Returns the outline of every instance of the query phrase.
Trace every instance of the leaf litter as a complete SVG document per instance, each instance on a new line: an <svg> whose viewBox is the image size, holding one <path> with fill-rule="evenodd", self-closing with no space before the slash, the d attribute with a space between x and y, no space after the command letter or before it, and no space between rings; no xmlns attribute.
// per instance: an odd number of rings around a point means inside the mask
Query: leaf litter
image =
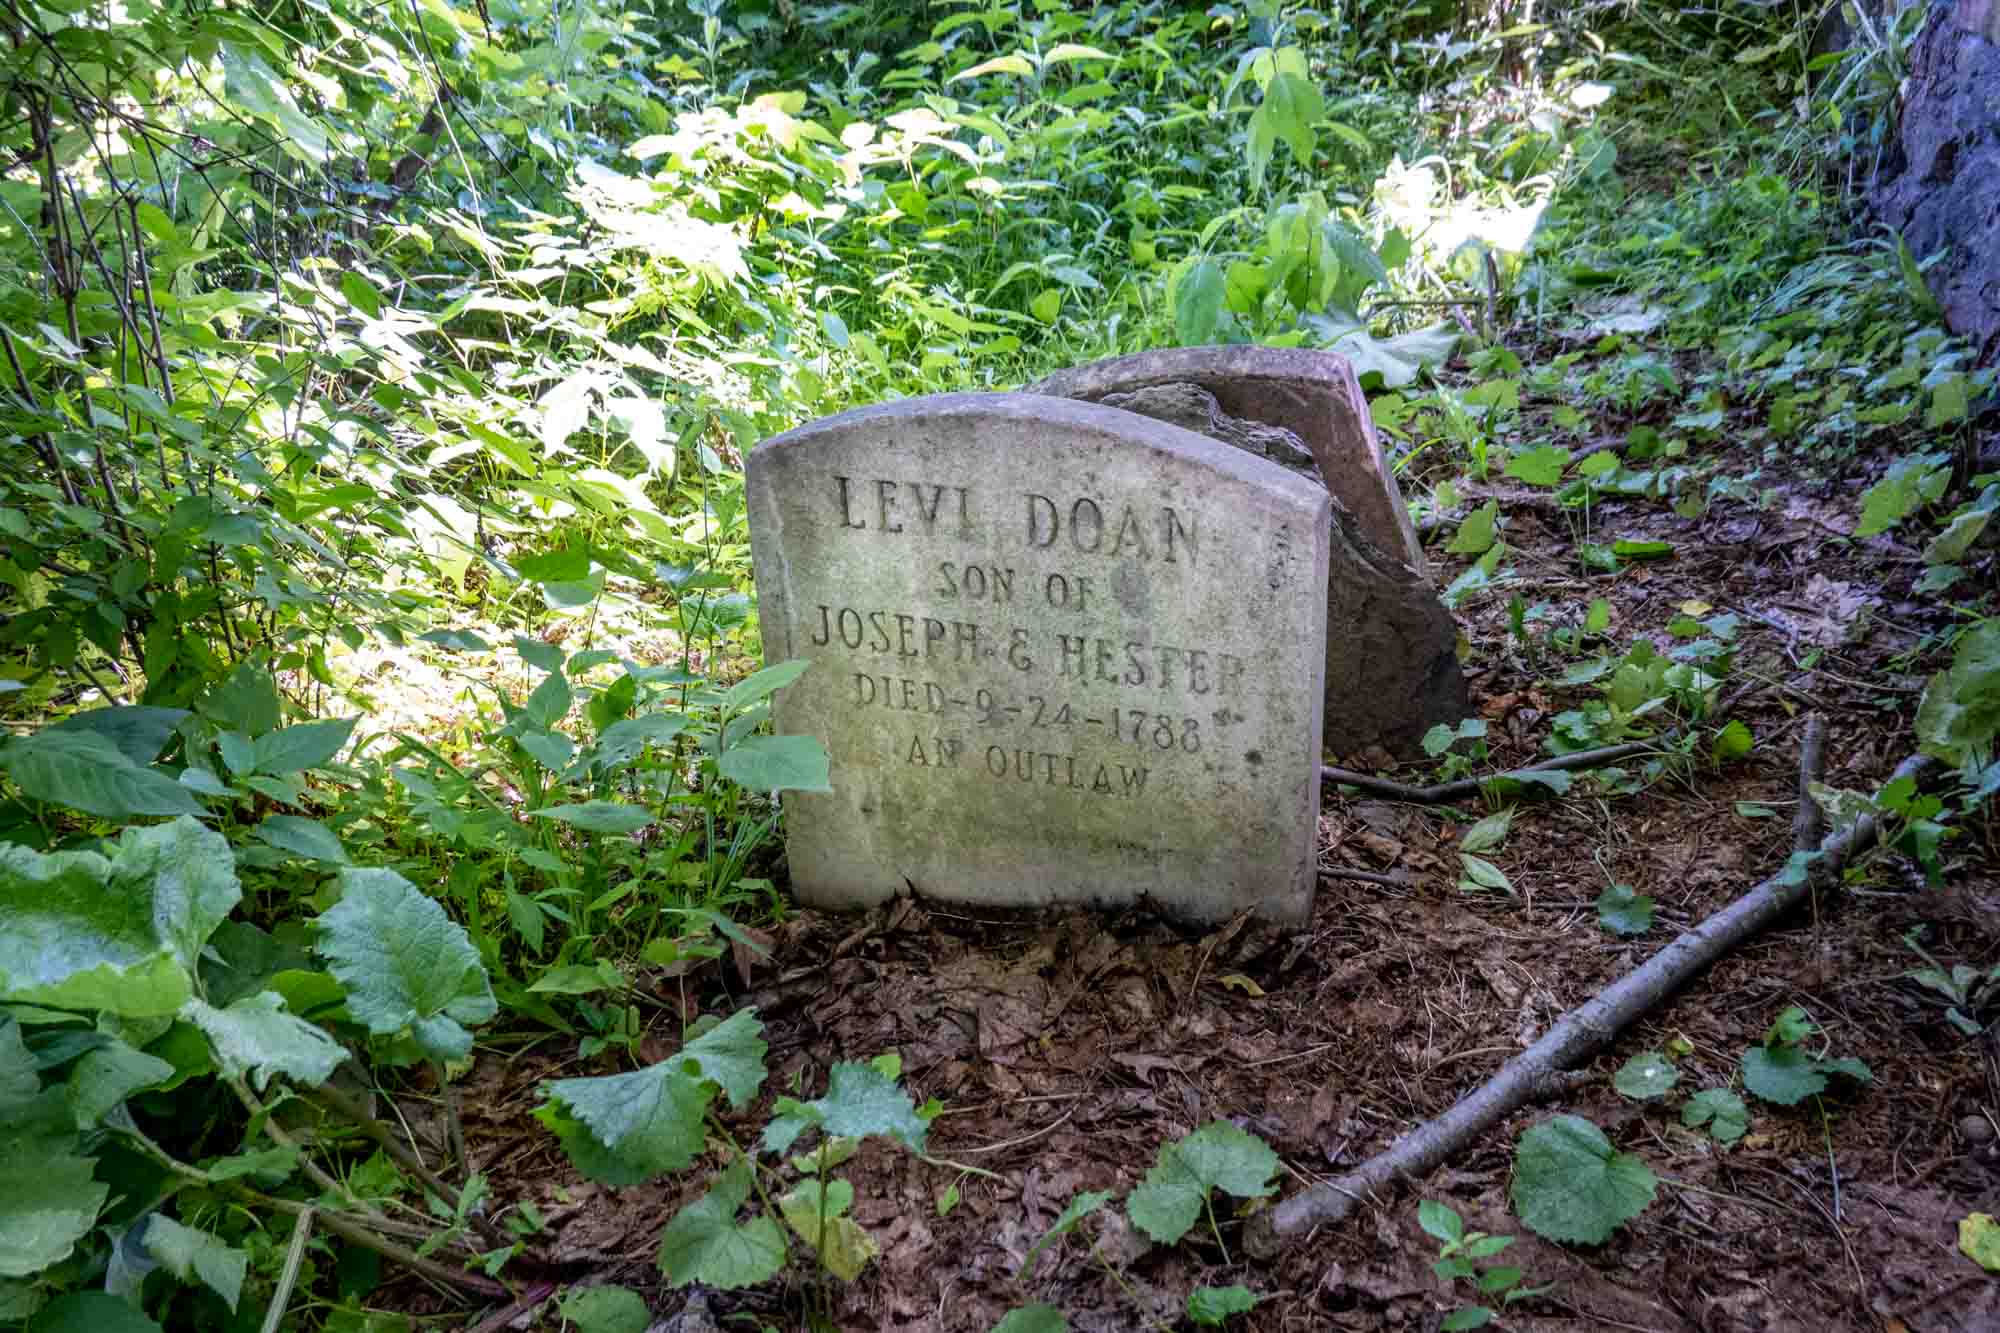
<svg viewBox="0 0 2000 1333"><path fill-rule="evenodd" d="M1960 1249L1962 1225L2000 1192L1999 1075L1987 1039L1962 1037L1906 973L1918 963L1902 937L1921 927L1931 951L1978 963L2000 955L2000 871L1990 830L1949 843L1944 889L1929 890L1915 865L1885 855L1853 894L1835 894L1720 962L1541 1104L1519 1111L1412 1189L1259 1265L1236 1244L1245 1213L1271 1201L1209 1190L1225 1252L1202 1219L1175 1246L1154 1245L1125 1209L1170 1146L1216 1124L1262 1139L1278 1154L1280 1195L1351 1168L1465 1095L1560 1017L1786 861L1799 729L1808 710L1830 722L1828 787L1870 791L1913 746L1908 662L1950 617L1946 607L1899 592L1917 573L1881 546L1826 546L1851 511L1781 482L1763 504L1721 497L1690 518L1655 500L1606 496L1594 511L1599 531L1669 543L1665 557L1576 578L1575 538L1556 520L1513 523L1508 558L1537 573L1524 593L1582 607L1601 598L1615 645L1643 636L1665 653L1676 616L1739 615L1732 714L1754 741L1654 779L1627 763L1623 788L1584 780L1552 798L1525 792L1509 821L1466 839L1484 812L1328 794L1321 818L1321 885L1311 927L1288 934L1245 921L1203 934L1146 913L1023 915L900 898L859 920L806 911L770 929L751 982L720 961L641 974L663 1006L640 1051L650 1061L677 1050L680 1020L755 1005L766 1026L770 1075L749 1108L721 1111L740 1134L754 1133L789 1089L824 1089L833 1067L894 1050L913 1098L942 1103L919 1156L867 1140L842 1172L855 1186L845 1214L879 1252L830 1298L837 1328L985 1332L1015 1309L1059 1309L1074 1329L1110 1331L1182 1320L1196 1289L1241 1286L1261 1300L1228 1322L1242 1331L1428 1328L1461 1302L1430 1270L1437 1249L1418 1222L1419 1199L1445 1199L1475 1230L1518 1237L1507 1258L1548 1292L1507 1308L1505 1326L1528 1329L1981 1329L2000 1326L2000 1288ZM469 1150L502 1204L528 1200L550 1221L538 1251L568 1274L633 1287L660 1318L683 1308L656 1264L662 1229L725 1165L712 1143L687 1172L632 1189L608 1189L581 1178L528 1116L542 1079L615 1072L539 1052L506 1061L479 1051L464 1094ZM1487 719L1485 773L1536 762L1558 716L1595 686L1552 686L1566 664L1522 651L1501 589L1460 605L1475 715ZM1658 1197L1600 1243L1556 1246L1530 1232L1511 1204L1523 1137L1567 1115L1597 1127L1553 1145L1599 1162L1600 1189L1636 1205L1635 1160L1659 1176ZM1809 1058L1863 1064L1873 1079L1835 1078L1791 1108L1745 1094L1742 1059L1794 1005L1819 1027ZM692 1290L719 1322L737 1314L788 1327L800 1295L777 1282L737 1293ZM1613 1079L1642 1055L1652 1084L1673 1088L1642 1103L1619 1094ZM1505 876L1511 895L1463 873L1473 853ZM1447 558L1438 543L1440 588L1478 557ZM426 1309L430 1296L407 1284L403 1308ZM1609 892L1619 927L1599 919Z"/></svg>

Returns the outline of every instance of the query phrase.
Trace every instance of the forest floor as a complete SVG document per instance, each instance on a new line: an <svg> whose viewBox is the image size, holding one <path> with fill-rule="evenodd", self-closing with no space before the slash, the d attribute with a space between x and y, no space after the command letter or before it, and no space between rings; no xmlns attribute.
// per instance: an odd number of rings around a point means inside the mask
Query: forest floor
<svg viewBox="0 0 2000 1333"><path fill-rule="evenodd" d="M1687 613L1737 615L1737 658L1722 691L1756 742L1747 756L1721 765L1698 759L1625 795L1582 781L1560 798L1522 803L1496 862L1515 892L1460 890L1456 841L1481 808L1401 805L1328 789L1322 819L1322 877L1310 930L1284 933L1246 922L1201 935L1143 913L1014 917L901 899L861 919L802 911L769 932L772 956L646 978L661 1006L641 1058L663 1059L682 1020L756 1004L771 1043L764 1097L742 1120L751 1134L776 1094L822 1087L830 1063L895 1050L914 1098L941 1100L928 1154L980 1169L964 1175L871 1139L845 1173L856 1185L853 1215L882 1245L859 1280L824 1293L839 1329L982 1330L1029 1300L1057 1305L1078 1330L1183 1327L1193 1287L1242 1283L1263 1299L1228 1326L1250 1330L1431 1328L1473 1296L1431 1275L1438 1245L1418 1226L1419 1199L1447 1202L1475 1229L1519 1238L1502 1257L1546 1293L1507 1308L1500 1325L1524 1329L1967 1330L2000 1328L2000 1284L1957 1251L1959 1219L2000 1209L2000 1050L1949 1025L1940 999L1905 976L1923 964L1906 935L1946 967L2000 957L2000 859L1990 815L1944 845L1942 888L1894 854L1721 962L1627 1032L1557 1099L1520 1110L1438 1171L1262 1264L1243 1257L1238 1217L1169 1249L1151 1249L1114 1204L1053 1245L1025 1281L1022 1260L1077 1191L1132 1189L1167 1142L1220 1118L1262 1135L1282 1156L1284 1194L1349 1169L1465 1095L1564 1014L1783 865L1791 850L1801 731L1811 713L1828 723L1826 784L1871 792L1911 749L1911 716L1924 680L1909 655L1945 612L1907 591L1923 564L1891 537L1848 542L1867 468L1846 485L1784 489L1760 506L1723 498L1692 519L1651 500L1607 501L1590 518L1600 538L1665 539L1675 554L1606 574L1578 574L1571 517L1543 498L1502 489L1515 568L1534 595L1608 599L1618 645ZM665 1289L654 1259L662 1225L709 1183L703 1170L616 1192L583 1181L530 1114L544 1078L598 1072L539 1047L513 1058L482 1053L463 1090L471 1157L503 1203L531 1200L549 1221L540 1256L572 1279L619 1282L645 1293L660 1319L684 1310L690 1294ZM1562 1111L1587 1117L1660 1176L1656 1201L1600 1247L1556 1247L1509 1215L1512 1148L1525 1129ZM1791 1005L1820 1026L1813 1053L1864 1060L1874 1077L1785 1108L1749 1098L1749 1132L1729 1147L1682 1124L1678 1108L1696 1088L1742 1087L1739 1059ZM1524 659L1503 596L1460 608L1472 691L1496 771L1544 757L1560 664ZM795 1327L807 1293L766 1288L699 1294L695 1311L668 1327ZM1679 1051L1675 1094L1643 1103L1615 1092L1610 1076L1638 1051ZM1652 930L1629 940L1600 927L1593 900L1613 880L1656 900ZM1433 550L1440 588L1458 561ZM1353 869L1401 883L1349 881Z"/></svg>

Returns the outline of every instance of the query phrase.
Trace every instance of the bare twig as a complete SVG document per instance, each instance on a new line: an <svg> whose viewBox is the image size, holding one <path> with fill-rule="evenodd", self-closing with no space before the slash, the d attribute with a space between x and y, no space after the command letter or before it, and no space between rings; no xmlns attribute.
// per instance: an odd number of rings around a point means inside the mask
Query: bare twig
<svg viewBox="0 0 2000 1333"><path fill-rule="evenodd" d="M436 1175L415 1151L395 1135L357 1099L333 1083L328 1083L314 1090L312 1095L353 1123L375 1142L400 1166L411 1174L448 1206L463 1215L459 1191ZM504 1248L513 1243L492 1219L482 1214L472 1213L466 1218L494 1248Z"/></svg>
<svg viewBox="0 0 2000 1333"><path fill-rule="evenodd" d="M512 1304L498 1311L471 1328L467 1333L497 1333L515 1323L523 1315L538 1307L549 1299L557 1289L557 1284L552 1282L537 1282L532 1285Z"/></svg>
<svg viewBox="0 0 2000 1333"><path fill-rule="evenodd" d="M1414 886L1414 882L1409 878L1393 873L1380 873L1339 866L1320 868L1317 873L1322 878L1332 878L1406 889Z"/></svg>
<svg viewBox="0 0 2000 1333"><path fill-rule="evenodd" d="M411 1270L453 1287L492 1299L511 1299L514 1292L498 1281L423 1257L415 1251L387 1239L362 1222L337 1212L317 1211L314 1217L321 1228L390 1259ZM259 1202L275 1209L297 1214L310 1210L311 1206L280 1198L260 1197Z"/></svg>
<svg viewBox="0 0 2000 1333"><path fill-rule="evenodd" d="M290 1297L300 1272L316 1214L314 1207L308 1206L297 1215L290 1244L264 1321L260 1333L279 1333Z"/></svg>
<svg viewBox="0 0 2000 1333"><path fill-rule="evenodd" d="M1798 786L1798 803L1793 826L1795 851L1809 853L1817 850L1824 836L1824 812L1812 795L1811 787L1820 781L1824 768L1824 754L1827 728L1823 716L1814 713L1807 718L1801 740Z"/></svg>
<svg viewBox="0 0 2000 1333"><path fill-rule="evenodd" d="M1593 768L1619 760L1662 752L1663 746L1673 738L1674 732L1654 739L1627 743L1574 753L1479 778L1469 778L1428 786L1416 786L1332 766L1321 768L1322 781L1352 786L1364 792L1410 803L1433 804L1448 803L1479 794L1486 784L1498 779L1522 775Z"/></svg>
<svg viewBox="0 0 2000 1333"><path fill-rule="evenodd" d="M1416 1128L1353 1171L1308 1190L1253 1218L1246 1232L1245 1245L1260 1258L1272 1258L1285 1243L1323 1225L1334 1225L1348 1217L1357 1201L1397 1180L1420 1177L1521 1106L1565 1072L1595 1055L1636 1018L1649 1013L1708 966L1772 925L1820 884L1834 879L1851 859L1873 847L1881 831L1875 816L1865 815L1833 836L1813 856L1794 855L1785 868L1682 936L1586 1004L1566 1015L1529 1049L1505 1064L1490 1080L1435 1119ZM1892 779L1919 778L1936 763L1919 755L1900 764Z"/></svg>

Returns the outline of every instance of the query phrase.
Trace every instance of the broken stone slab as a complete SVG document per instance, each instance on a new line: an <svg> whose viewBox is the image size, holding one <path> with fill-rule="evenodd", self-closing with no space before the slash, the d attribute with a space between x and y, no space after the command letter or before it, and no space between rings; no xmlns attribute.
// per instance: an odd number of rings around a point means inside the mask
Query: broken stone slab
<svg viewBox="0 0 2000 1333"><path fill-rule="evenodd" d="M1327 747L1342 758L1367 767L1422 755L1422 737L1434 724L1456 724L1471 707L1457 655L1457 627L1418 565L1397 558L1402 533L1410 531L1401 500L1385 470L1383 487L1368 481L1378 474L1365 466L1346 470L1346 493L1333 495L1327 592L1329 633L1325 671L1324 733ZM1293 349L1197 348L1138 354L1059 373L1036 386L1040 393L1069 383L1092 392L1106 405L1173 422L1316 479L1328 475L1326 447L1308 449L1293 424L1320 421L1319 439L1365 430L1364 448L1348 451L1381 461L1364 402L1344 357ZM1220 367L1247 367L1266 375L1256 395L1231 387L1231 398L1269 414L1249 421L1228 412L1212 386L1228 384ZM1377 521L1366 524L1349 500L1370 498ZM1169 369L1195 374L1198 379L1155 381ZM1348 423L1336 431L1321 420L1330 412ZM1293 372L1280 388L1271 388L1281 366ZM1382 516L1392 512L1403 518L1393 529Z"/></svg>
<svg viewBox="0 0 2000 1333"><path fill-rule="evenodd" d="M1327 571L1331 500L1316 482L1180 427L1099 405L1028 394L949 394L856 409L765 441L747 459L749 518L766 660L809 658L813 665L775 701L777 730L820 737L831 756L831 794L787 793L784 813L791 878L801 901L829 907L863 907L909 889L942 901L1014 906L1151 904L1188 921L1221 922L1246 909L1279 923L1306 921L1316 880Z"/></svg>
<svg viewBox="0 0 2000 1333"><path fill-rule="evenodd" d="M1337 354L1309 349L1232 345L1148 350L1059 371L1028 387L1028 391L1091 401L1166 384L1192 384L1210 393L1226 416L1288 430L1312 454L1324 486L1353 515L1370 541L1420 574L1426 570L1425 557L1394 478L1383 457L1366 400L1349 360Z"/></svg>

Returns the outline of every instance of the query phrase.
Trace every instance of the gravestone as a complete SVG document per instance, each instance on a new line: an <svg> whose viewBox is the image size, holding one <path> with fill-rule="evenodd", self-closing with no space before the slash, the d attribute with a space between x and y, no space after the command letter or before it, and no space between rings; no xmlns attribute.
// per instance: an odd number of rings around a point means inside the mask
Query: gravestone
<svg viewBox="0 0 2000 1333"><path fill-rule="evenodd" d="M1339 355L1305 349L1219 346L1147 351L1061 371L1031 387L1031 391L1101 403L1178 424L1311 477L1333 496L1324 715L1326 744L1335 755L1371 766L1422 755L1421 737L1437 723L1455 724L1471 709L1457 654L1457 628L1426 576L1424 557L1350 364Z"/></svg>
<svg viewBox="0 0 2000 1333"><path fill-rule="evenodd" d="M747 460L749 516L766 661L807 658L814 664L775 701L777 729L820 737L830 753L832 793L786 795L787 850L793 884L803 902L833 907L869 906L909 887L930 899L1009 906L1151 903L1173 917L1215 923L1242 911L1293 924L1310 916L1317 850L1328 497L1316 483L1190 431L1111 408L1029 394L952 394L852 410L766 441Z"/></svg>

